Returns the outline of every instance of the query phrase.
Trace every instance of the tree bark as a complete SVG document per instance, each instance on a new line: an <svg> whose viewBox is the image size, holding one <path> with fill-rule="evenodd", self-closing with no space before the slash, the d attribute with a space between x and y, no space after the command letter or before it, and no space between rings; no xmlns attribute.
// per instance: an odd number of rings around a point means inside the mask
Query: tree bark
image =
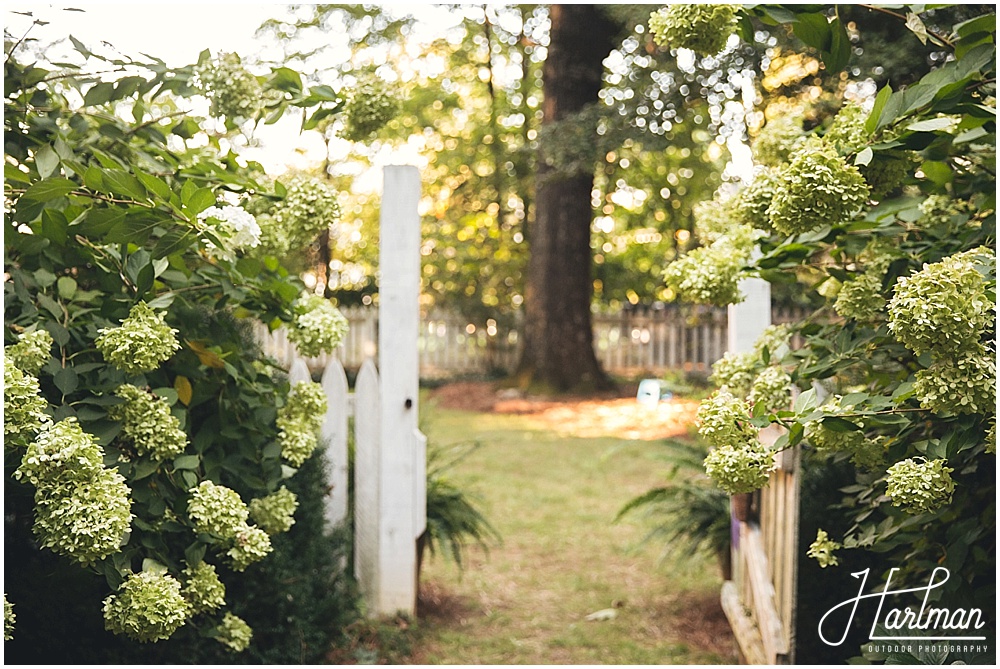
<svg viewBox="0 0 1000 669"><path fill-rule="evenodd" d="M592 285L592 256L590 242L592 215L591 195L594 179L592 168L585 173L567 174L549 165L539 159L536 180L536 217L529 230L530 253L524 302L525 314L523 347L517 375L520 386L548 392L589 391L609 388L612 384L600 367L594 352L591 315ZM543 126L556 123L598 101L598 94L602 86L603 62L614 46L613 39L619 28L596 5L551 5L550 10L550 42L543 70ZM539 148L543 158L547 153L544 138Z"/></svg>

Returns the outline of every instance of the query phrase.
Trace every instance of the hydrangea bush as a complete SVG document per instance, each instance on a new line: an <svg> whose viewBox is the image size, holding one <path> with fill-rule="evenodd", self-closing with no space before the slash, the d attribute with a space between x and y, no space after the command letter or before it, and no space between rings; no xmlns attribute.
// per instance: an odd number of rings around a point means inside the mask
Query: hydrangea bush
<svg viewBox="0 0 1000 669"><path fill-rule="evenodd" d="M204 95L227 128L293 111L312 123L341 111L341 97L324 86L308 90L288 67L252 75L236 55L203 53L197 65L172 69L148 59L131 60L119 83L95 80L88 72L108 69L109 59L74 43L85 65L47 65L18 50L9 54L5 70L5 316L4 383L5 533L21 543L102 576L108 585L103 611L106 629L140 642L214 637L238 653L253 637L245 623L228 614L227 587L273 551L268 532L286 531L294 522L296 502L284 485L313 452L326 406L319 386L292 391L285 372L263 356L251 333L253 323L297 329L313 354L331 351L347 327L330 304L296 303L305 286L263 247L264 229L247 207L266 199L270 217L301 230L327 228L339 212L333 190L306 179L286 186L266 178L260 166L221 149L219 140L184 142L212 124L175 110L192 108L190 97ZM11 582L11 603L27 605L35 593ZM309 244L294 235L287 244ZM13 616L5 615L7 637Z"/></svg>
<svg viewBox="0 0 1000 669"><path fill-rule="evenodd" d="M950 54L929 74L900 92L886 86L871 98L844 103L833 118L814 108L808 127L799 113L771 118L753 145L759 176L734 196L729 229L719 216L704 218L699 238L708 245L679 258L667 271L668 286L698 278L697 290L677 291L684 299L708 302L739 300L738 281L747 275L799 284L827 304L793 329L804 344L799 350L766 346L768 356L730 355L717 363L712 376L721 389L702 404L700 433L714 446L705 467L724 490L749 490L766 483L767 458L756 459L756 429L775 424L786 429L772 448L802 447L804 467L849 466L856 479L829 514L839 516L842 535L835 538L822 529L806 553L825 567L839 564L833 550L871 549L885 565L901 568L900 578L926 583L928 566L947 566L952 578L945 598L967 608L973 602L994 606L996 338L995 197L995 23L991 15L954 26L943 49ZM846 26L817 7L789 6L788 14L760 5L739 9L741 37L753 39L751 18L796 25L795 34L820 53L828 71L846 68L852 56ZM739 225L760 230L759 250L734 270L734 259L711 253L713 246ZM649 20L654 33L664 34L670 7ZM785 375L798 392L790 407L781 391ZM746 397L773 397L748 410ZM799 22L817 27L815 34L797 28ZM919 24L900 21L900 31Z"/></svg>

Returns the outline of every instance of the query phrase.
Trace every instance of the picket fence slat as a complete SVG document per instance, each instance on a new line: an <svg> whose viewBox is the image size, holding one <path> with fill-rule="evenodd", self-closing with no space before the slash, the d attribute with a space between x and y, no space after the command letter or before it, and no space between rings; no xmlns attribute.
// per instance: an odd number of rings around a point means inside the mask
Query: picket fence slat
<svg viewBox="0 0 1000 669"><path fill-rule="evenodd" d="M725 309L669 308L592 314L595 351L605 371L619 375L660 374L669 371L709 374L713 363L724 355L727 345L728 317ZM423 316L418 341L420 373L424 378L466 374L481 374L497 371L513 373L518 357L518 328L491 334L458 314L435 309ZM341 310L351 326L337 351L306 360L311 370L323 370L331 360L338 360L347 370L357 370L365 360L377 356L378 314L375 307L346 307ZM297 356L284 328L271 333L264 324L257 324L256 335L265 352L287 368ZM778 323L794 322L806 314L803 310L774 308L771 322ZM796 347L802 344L796 337L791 344Z"/></svg>
<svg viewBox="0 0 1000 669"><path fill-rule="evenodd" d="M321 384L327 398L328 408L322 430L322 436L326 444L328 472L328 480L331 490L326 503L325 516L329 526L336 527L345 522L348 516L348 423L350 414L348 381L342 363L334 358L327 363L321 379Z"/></svg>
<svg viewBox="0 0 1000 669"><path fill-rule="evenodd" d="M377 591L379 526L379 477L376 473L380 471L379 454L381 411L380 386L379 376L373 361L369 359L362 364L355 385L355 415L354 419L355 439L354 513L355 531L355 574L361 591L367 602L377 601Z"/></svg>

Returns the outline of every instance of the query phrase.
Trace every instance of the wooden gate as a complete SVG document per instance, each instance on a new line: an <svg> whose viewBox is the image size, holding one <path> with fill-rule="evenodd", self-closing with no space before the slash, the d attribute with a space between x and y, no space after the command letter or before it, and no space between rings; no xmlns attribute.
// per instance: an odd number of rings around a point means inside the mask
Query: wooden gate
<svg viewBox="0 0 1000 669"><path fill-rule="evenodd" d="M722 584L721 603L734 633L742 661L751 664L793 664L795 648L796 582L799 550L798 545L799 482L797 475L800 453L798 447L781 452L777 457L778 470L772 472L767 486L753 494L749 513L742 521L732 512L732 579ZM744 302L729 307L728 348L734 352L749 351L771 319L770 286L760 279L750 279L741 283L741 290L748 297ZM773 426L761 432L761 442L771 446L780 434L780 428Z"/></svg>

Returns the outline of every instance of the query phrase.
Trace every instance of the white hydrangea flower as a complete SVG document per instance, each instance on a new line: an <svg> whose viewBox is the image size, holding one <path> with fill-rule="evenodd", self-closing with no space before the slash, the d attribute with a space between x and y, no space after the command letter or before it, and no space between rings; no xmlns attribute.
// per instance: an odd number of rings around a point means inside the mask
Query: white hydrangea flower
<svg viewBox="0 0 1000 669"><path fill-rule="evenodd" d="M41 396L38 379L18 368L10 357L4 356L4 435L15 438L26 437L38 431L50 420L45 411L48 405L45 399Z"/></svg>
<svg viewBox="0 0 1000 669"><path fill-rule="evenodd" d="M788 408L791 400L791 376L780 367L772 365L761 371L753 381L748 397L748 401L752 407L760 402L769 411L780 411Z"/></svg>
<svg viewBox="0 0 1000 669"><path fill-rule="evenodd" d="M293 515L298 506L297 496L283 485L278 491L265 497L252 499L249 504L250 517L255 524L271 535L288 531L295 522Z"/></svg>
<svg viewBox="0 0 1000 669"><path fill-rule="evenodd" d="M901 506L910 514L930 513L951 502L955 484L950 475L953 469L946 466L946 461L942 459L928 461L922 457L904 459L891 466L887 472L887 493L894 506Z"/></svg>
<svg viewBox="0 0 1000 669"><path fill-rule="evenodd" d="M295 467L300 466L313 452L318 444L317 433L321 426L327 409L326 397L320 385L310 381L302 381L295 384L289 392L285 405L278 410L277 425L279 429L279 440L282 446L282 457Z"/></svg>
<svg viewBox="0 0 1000 669"><path fill-rule="evenodd" d="M8 641L13 639L13 632L16 621L16 616L13 610L13 605L6 599L6 592L3 596L4 614L4 641Z"/></svg>
<svg viewBox="0 0 1000 669"><path fill-rule="evenodd" d="M699 424L698 433L714 446L742 446L756 440L757 432L750 423L751 418L745 400L735 397L727 388L722 388L701 402L697 415Z"/></svg>
<svg viewBox="0 0 1000 669"><path fill-rule="evenodd" d="M72 481L89 481L103 469L103 450L94 436L84 431L75 417L68 417L58 422L46 426L28 447L21 464L14 474L15 479L25 479L36 487L46 485L51 487Z"/></svg>
<svg viewBox="0 0 1000 669"><path fill-rule="evenodd" d="M761 488L767 484L770 474L777 466L773 452L755 440L753 442L738 446L724 446L713 448L705 459L704 464L706 472L713 481L723 490L732 495L752 492Z"/></svg>
<svg viewBox="0 0 1000 669"><path fill-rule="evenodd" d="M829 539L827 532L822 529L818 529L816 538L807 551L807 556L816 559L820 567L835 566L839 565L839 559L833 554L835 550L842 548L842 544Z"/></svg>
<svg viewBox="0 0 1000 669"><path fill-rule="evenodd" d="M188 516L194 524L195 532L214 535L224 539L232 539L244 526L249 514L248 508L241 499L238 493L231 489L207 480L189 491L191 496L188 505Z"/></svg>
<svg viewBox="0 0 1000 669"><path fill-rule="evenodd" d="M244 525L237 533L234 538L232 547L227 554L231 560L231 564L234 570L242 572L250 565L262 559L273 550L269 535L261 529L253 526Z"/></svg>
<svg viewBox="0 0 1000 669"><path fill-rule="evenodd" d="M215 638L233 652L241 652L247 648L252 638L252 629L245 621L231 613L227 612L224 616L221 624L217 629Z"/></svg>
<svg viewBox="0 0 1000 669"><path fill-rule="evenodd" d="M895 338L916 353L930 352L939 357L951 357L960 356L978 343L985 329L994 323L996 304L988 298L986 281L977 268L978 264L995 265L995 252L987 247L981 247L948 257L937 263L925 264L922 270L907 277L899 277L894 288L894 294L889 303L889 329Z"/></svg>
<svg viewBox="0 0 1000 669"><path fill-rule="evenodd" d="M164 460L182 454L188 445L187 435L180 427L180 420L171 413L170 406L164 398L158 398L151 393L130 384L125 384L115 389L115 394L125 400L125 404L109 408L109 416L123 422L122 431L134 446L139 456L150 452L155 459Z"/></svg>
<svg viewBox="0 0 1000 669"><path fill-rule="evenodd" d="M737 13L742 6L735 4L685 4L669 4L650 15L648 23L656 43L661 46L689 49L702 56L714 56L724 49L730 36L736 31Z"/></svg>
<svg viewBox="0 0 1000 669"><path fill-rule="evenodd" d="M241 250L249 248L255 248L260 245L262 230L255 217L240 207L226 204L222 207L214 206L207 208L198 214L198 219L202 221L213 219L219 222L218 229L228 241L234 250ZM209 242L210 248L215 246Z"/></svg>
<svg viewBox="0 0 1000 669"><path fill-rule="evenodd" d="M184 570L183 575L186 581L182 591L183 596L187 600L191 607L192 614L198 614L217 609L224 605L226 590L224 585L219 578L215 566L203 561L192 567L188 567Z"/></svg>
<svg viewBox="0 0 1000 669"><path fill-rule="evenodd" d="M128 318L123 319L121 327L101 328L95 343L105 359L116 367L130 374L137 374L154 370L163 362L170 358L180 347L176 337L177 331L166 324L163 314L155 311L143 301L131 307Z"/></svg>
<svg viewBox="0 0 1000 669"><path fill-rule="evenodd" d="M105 599L103 609L106 629L116 634L122 634L140 642L153 642L170 638L177 629L184 625L191 613L190 606L181 593L181 583L167 573L142 572L129 575L116 594Z"/></svg>
<svg viewBox="0 0 1000 669"><path fill-rule="evenodd" d="M94 563L120 551L123 536L129 531L132 520L130 490L124 479L117 470L101 469L89 479L66 481L54 486L43 485L36 490L34 531L39 538L41 545L86 565Z"/></svg>
<svg viewBox="0 0 1000 669"><path fill-rule="evenodd" d="M29 332L25 332L19 335L17 343L6 348L5 353L19 369L28 374L36 375L44 364L50 359L53 340L50 334L44 328Z"/></svg>
<svg viewBox="0 0 1000 669"><path fill-rule="evenodd" d="M302 357L314 357L324 353L331 353L342 341L348 330L349 322L329 300L317 295L306 295L296 300L292 305L293 317L292 327L288 332L288 336Z"/></svg>

